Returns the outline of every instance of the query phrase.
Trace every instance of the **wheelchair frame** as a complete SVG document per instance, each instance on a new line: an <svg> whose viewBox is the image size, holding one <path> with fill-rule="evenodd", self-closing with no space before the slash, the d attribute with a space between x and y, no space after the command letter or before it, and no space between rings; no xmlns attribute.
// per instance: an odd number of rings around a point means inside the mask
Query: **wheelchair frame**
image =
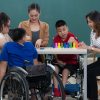
<svg viewBox="0 0 100 100"><path fill-rule="evenodd" d="M10 94L8 93L9 96L11 93L11 98L8 96L8 99L11 100L29 100L30 96L30 94L32 95L36 95L35 96L37 100L39 99L40 100L44 100L46 92L48 92L49 91L45 91L45 92L40 90L41 89L32 88L34 89L34 93L30 93L29 92L30 91L29 84L26 78L28 75L27 71L26 71L20 67L17 67L17 70L15 69L8 72L3 79L1 83L0 92L0 100L3 100L3 93L5 89L4 86L5 88L6 81L9 81L11 79L15 79L15 81L18 80L16 81L20 83L21 80L22 87L21 87L23 91L22 90L22 94L21 92L22 96L21 99L17 98L18 99L11 99L12 98L16 98L16 95L13 96L11 92ZM64 89L62 82L59 75L57 73L56 75L55 68L51 63L51 61L52 57L47 57L45 64L46 62L46 64L49 68L49 70L52 77L52 74L57 78L58 82L60 85L61 91L61 96L62 94L61 99L61 100L65 100L65 96ZM79 93L78 91L76 95L72 95L74 94L70 95L78 100L82 100L83 95L82 97L83 89L83 83L81 79L80 85L81 83L80 88L81 86ZM54 96L53 97L53 92L51 91L52 93L49 95L47 100L53 100ZM77 72L76 77L80 74L81 75L80 78L83 79L82 73L80 73L82 74L78 73ZM52 88L52 87L51 84L50 87L47 88ZM13 84L10 85L13 87ZM82 72L82 69L78 69L81 70ZM82 66L80 63L81 67L82 67ZM81 62L80 60L79 62ZM52 90L54 89L50 89ZM13 80L12 81L13 83ZM19 94L20 96L20 93Z"/></svg>
<svg viewBox="0 0 100 100"><path fill-rule="evenodd" d="M3 100L4 96L8 95L7 96L9 97L6 97L10 100L29 100L30 98L30 94L32 95L36 95L35 96L37 100L39 99L40 100L44 100L45 96L48 91L52 94L48 95L47 100L53 100L54 97L52 93L52 88L51 84L53 83L50 83L50 85L46 91L45 92L40 90L41 89L33 88L34 89L34 93L30 93L28 92L30 91L29 84L26 78L28 75L27 71L26 71L23 69L19 67L18 67L14 69L9 71L4 77L1 83L0 90L0 100ZM60 86L61 96L61 100L65 100L64 88L61 80L59 76L59 75L56 74L54 70L55 70L55 67L51 64L47 63L47 67L48 65L51 71L50 72L52 78L52 74L56 77ZM49 89L50 87L50 91Z"/></svg>

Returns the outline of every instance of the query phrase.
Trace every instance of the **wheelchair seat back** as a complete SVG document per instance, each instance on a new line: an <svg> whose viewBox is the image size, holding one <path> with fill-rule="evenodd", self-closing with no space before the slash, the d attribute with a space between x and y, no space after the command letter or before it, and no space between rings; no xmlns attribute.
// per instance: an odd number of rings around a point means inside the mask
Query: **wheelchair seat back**
<svg viewBox="0 0 100 100"><path fill-rule="evenodd" d="M42 91L46 89L47 87L48 89L48 87L51 83L51 75L49 71L48 70L48 66L45 64L41 64L37 65L34 65L30 67L27 66L26 71L27 69L28 75L27 74L26 78L29 84L29 87L32 88L41 89Z"/></svg>
<svg viewBox="0 0 100 100"><path fill-rule="evenodd" d="M8 73L13 72L23 74L23 75L26 79L28 81L29 87L30 89L34 88L37 89L41 89L41 91L45 91L46 89L47 88L48 88L51 83L51 74L49 70L48 71L48 66L45 64L38 64L40 65L26 66L22 68L20 67L15 66L17 67L9 68L7 72Z"/></svg>
<svg viewBox="0 0 100 100"><path fill-rule="evenodd" d="M30 77L41 76L45 75L47 70L45 69L47 69L46 66L47 68L46 64L37 64L39 65L27 66L26 65L26 70L28 73L28 77Z"/></svg>

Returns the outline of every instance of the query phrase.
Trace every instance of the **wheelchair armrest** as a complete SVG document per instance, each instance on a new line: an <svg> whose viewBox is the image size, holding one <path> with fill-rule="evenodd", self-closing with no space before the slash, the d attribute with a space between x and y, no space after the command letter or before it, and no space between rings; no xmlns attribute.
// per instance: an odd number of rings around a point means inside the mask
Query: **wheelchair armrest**
<svg viewBox="0 0 100 100"><path fill-rule="evenodd" d="M27 76L28 74L28 72L24 69L20 67L13 67L15 68L11 68L10 71L11 73L11 71L20 72L25 75Z"/></svg>
<svg viewBox="0 0 100 100"><path fill-rule="evenodd" d="M48 66L54 71L55 71L55 66L51 64L47 63Z"/></svg>

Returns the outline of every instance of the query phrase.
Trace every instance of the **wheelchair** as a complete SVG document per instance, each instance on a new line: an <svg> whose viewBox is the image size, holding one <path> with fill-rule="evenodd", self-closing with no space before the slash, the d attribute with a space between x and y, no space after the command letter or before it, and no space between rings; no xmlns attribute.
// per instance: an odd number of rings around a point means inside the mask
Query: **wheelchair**
<svg viewBox="0 0 100 100"><path fill-rule="evenodd" d="M84 74L83 73L84 67L83 69L83 65L82 61L83 62L80 54L77 59L78 61L79 67L76 71L72 76L69 76L68 80L68 84L66 84L65 89L65 93L69 95L73 98L75 98L75 100L84 100L83 97L83 93L84 95L83 91L84 93L83 84Z"/></svg>
<svg viewBox="0 0 100 100"><path fill-rule="evenodd" d="M65 100L64 88L61 80L59 76L59 75L56 74L54 69L56 68L51 64L47 62L46 64L42 64L31 67L24 67L26 68L17 67L10 69L8 69L7 73L4 77L1 83L0 88L0 100L31 100L32 95L33 96L36 98L32 100L53 100L55 98L53 94L53 89L52 85L53 83L52 79L53 75L55 76L58 82L60 93L61 91L61 97L57 97L61 99L59 100ZM27 68L32 68L34 69L29 69Z"/></svg>
<svg viewBox="0 0 100 100"><path fill-rule="evenodd" d="M67 100L67 97L69 97L69 96L76 100L83 100L83 93L84 95L83 91L84 93L83 81L84 77L83 70L84 70L83 65L82 55L78 55L77 58L78 63L79 65L78 64L79 67L76 71L72 76L70 75L69 74L68 81L69 81L67 85L66 83L67 87L64 88L64 91L66 95L67 93L66 100ZM48 62L49 60L49 64L51 64L56 65L54 64L56 57L56 55L48 54L49 55L45 55L47 56L45 57ZM60 78L61 80L62 76L61 73L58 74L58 75ZM68 98L68 100L70 100L70 98ZM71 81L74 80L74 82ZM70 80L71 79L73 80Z"/></svg>
<svg viewBox="0 0 100 100"><path fill-rule="evenodd" d="M83 72L84 68L83 70L83 65L81 57L81 55L79 55L77 56L78 66L79 66L75 73L73 75L69 75L68 80L68 81L65 86L64 90L66 95L67 95L68 98L73 98L76 100L83 100L83 90L84 92L83 85L83 79L84 75L83 77ZM59 74L59 75L62 79L62 74L60 73ZM55 55L53 59L55 60L55 58L56 60ZM54 64L58 65L57 63ZM60 66L62 67L62 65L59 65ZM69 100L71 99L67 99Z"/></svg>

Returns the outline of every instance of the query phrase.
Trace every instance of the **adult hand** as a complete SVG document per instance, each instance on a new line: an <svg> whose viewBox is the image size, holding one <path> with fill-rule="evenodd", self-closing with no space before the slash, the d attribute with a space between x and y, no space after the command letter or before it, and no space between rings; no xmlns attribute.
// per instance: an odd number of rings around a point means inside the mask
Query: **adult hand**
<svg viewBox="0 0 100 100"><path fill-rule="evenodd" d="M42 39L38 39L35 44L36 49L37 48L40 48L42 41Z"/></svg>
<svg viewBox="0 0 100 100"><path fill-rule="evenodd" d="M79 48L87 49L88 47L84 42L80 42L78 45Z"/></svg>

